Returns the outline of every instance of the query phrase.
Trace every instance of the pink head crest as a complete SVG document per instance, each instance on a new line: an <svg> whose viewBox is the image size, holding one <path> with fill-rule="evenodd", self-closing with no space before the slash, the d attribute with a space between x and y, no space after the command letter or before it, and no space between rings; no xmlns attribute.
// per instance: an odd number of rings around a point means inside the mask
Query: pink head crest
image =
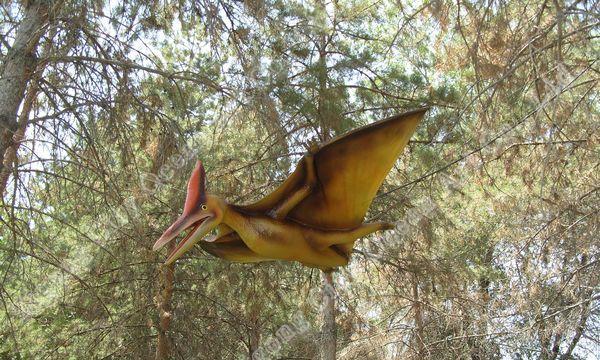
<svg viewBox="0 0 600 360"><path fill-rule="evenodd" d="M204 168L201 161L198 160L190 178L188 182L186 199L184 207L183 215L189 214L196 210L201 205L206 203L206 176Z"/></svg>

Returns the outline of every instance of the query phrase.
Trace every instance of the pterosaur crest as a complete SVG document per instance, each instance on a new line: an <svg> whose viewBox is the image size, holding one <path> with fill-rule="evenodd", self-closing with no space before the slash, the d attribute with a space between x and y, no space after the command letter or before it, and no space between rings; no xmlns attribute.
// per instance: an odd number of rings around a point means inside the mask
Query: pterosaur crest
<svg viewBox="0 0 600 360"><path fill-rule="evenodd" d="M201 161L198 160L190 178L188 181L186 199L183 212L184 215L192 213L196 208L200 207L206 203L206 175L204 167Z"/></svg>

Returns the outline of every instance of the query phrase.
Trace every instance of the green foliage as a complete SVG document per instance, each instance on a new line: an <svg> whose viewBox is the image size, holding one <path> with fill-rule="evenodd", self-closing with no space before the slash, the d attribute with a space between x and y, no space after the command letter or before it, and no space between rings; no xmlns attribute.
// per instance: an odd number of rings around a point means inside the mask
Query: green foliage
<svg viewBox="0 0 600 360"><path fill-rule="evenodd" d="M278 357L315 358L319 338L318 273L294 263L231 264L194 249L176 264L171 302L172 321L163 335L157 308L165 281L159 270L165 254L151 252L153 242L181 211L187 178L196 159L202 159L208 172L208 189L234 203L249 203L269 193L286 178L311 141L323 141L361 125L425 104L432 108L383 185L366 219L397 221L398 229L358 241L350 266L335 273L338 294L337 335L339 359L427 358L432 359L575 359L594 356L598 347L598 130L596 18L590 3L425 1L421 3L347 1L328 3L280 0L240 2L126 2L122 4L69 2L57 7L39 46L39 86L25 135L11 169L0 210L0 359L153 358L159 336L172 340L172 358L247 359L298 312L308 321L311 330L282 344ZM23 16L21 5L9 3L2 8L1 34L9 45Z"/></svg>

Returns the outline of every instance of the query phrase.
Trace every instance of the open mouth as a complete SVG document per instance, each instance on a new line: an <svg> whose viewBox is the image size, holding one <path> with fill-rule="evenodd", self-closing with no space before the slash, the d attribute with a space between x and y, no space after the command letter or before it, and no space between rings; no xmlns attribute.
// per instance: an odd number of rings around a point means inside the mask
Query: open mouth
<svg viewBox="0 0 600 360"><path fill-rule="evenodd" d="M180 234L188 229L190 230L177 246L174 251L185 245L196 232L208 219L212 218L212 214L206 214L202 216L193 218L189 216L182 216L173 223L155 243L152 249L155 251L160 249L174 239Z"/></svg>
<svg viewBox="0 0 600 360"><path fill-rule="evenodd" d="M168 254L166 262L168 263L171 262L173 256L179 252L187 243L190 239L196 232L201 225L211 216L207 215L194 223L187 228L182 230L183 231L189 230L182 240L178 243L176 247Z"/></svg>

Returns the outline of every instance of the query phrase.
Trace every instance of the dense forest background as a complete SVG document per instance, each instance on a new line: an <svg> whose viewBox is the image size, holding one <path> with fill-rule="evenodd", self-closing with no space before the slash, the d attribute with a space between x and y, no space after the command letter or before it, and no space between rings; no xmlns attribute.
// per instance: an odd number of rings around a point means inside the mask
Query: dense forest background
<svg viewBox="0 0 600 360"><path fill-rule="evenodd" d="M187 179L197 158L206 164L209 190L235 203L248 203L270 192L287 176L311 141L321 141L384 117L427 105L431 108L374 201L367 218L398 222L397 230L373 235L358 242L350 265L333 273L336 305L334 336L338 359L598 359L600 352L599 133L599 5L587 0L392 1L196 0L107 1L11 0L0 2L0 359L252 359L324 359L321 272L290 263L233 264L213 257L195 248L171 269L161 267L166 252L153 253L152 244L181 211Z"/></svg>

